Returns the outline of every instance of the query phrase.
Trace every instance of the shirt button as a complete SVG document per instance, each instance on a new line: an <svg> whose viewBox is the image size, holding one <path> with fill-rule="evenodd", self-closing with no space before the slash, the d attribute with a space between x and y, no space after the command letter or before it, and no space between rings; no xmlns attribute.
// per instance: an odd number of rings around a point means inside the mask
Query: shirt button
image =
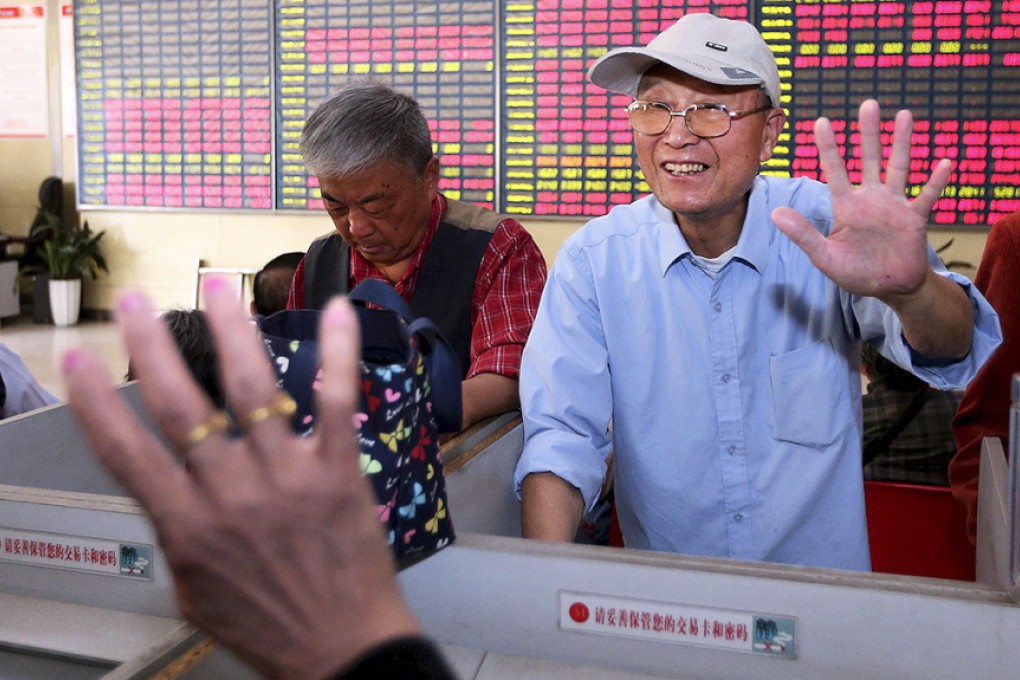
<svg viewBox="0 0 1020 680"><path fill-rule="evenodd" d="M737 449L736 445L732 445L728 447L728 452L730 455L734 455L736 453Z"/></svg>
<svg viewBox="0 0 1020 680"><path fill-rule="evenodd" d="M721 376L721 381L724 383L729 383L731 379L731 377L729 374L725 374Z"/></svg>
<svg viewBox="0 0 1020 680"><path fill-rule="evenodd" d="M743 518L743 516L741 513L737 513L733 515L733 520L738 523L742 522Z"/></svg>
<svg viewBox="0 0 1020 680"><path fill-rule="evenodd" d="M718 302L717 302L713 305L713 309L718 312L722 310L722 304Z"/></svg>

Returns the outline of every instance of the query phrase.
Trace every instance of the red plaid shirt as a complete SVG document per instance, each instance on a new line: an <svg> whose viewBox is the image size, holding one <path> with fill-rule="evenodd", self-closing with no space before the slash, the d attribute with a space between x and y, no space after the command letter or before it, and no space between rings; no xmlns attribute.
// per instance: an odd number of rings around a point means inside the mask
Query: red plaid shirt
<svg viewBox="0 0 1020 680"><path fill-rule="evenodd" d="M483 373L494 373L512 378L518 378L523 348L532 327L547 274L545 261L536 243L519 222L508 218L497 227L480 262L471 303L472 334L468 378ZM425 255L447 207L446 198L440 194L433 203L431 216L422 242L412 256L410 266L394 287L408 301L412 297ZM369 277L387 280L377 268L352 247L350 267L349 289ZM304 261L297 268L291 287L287 309L301 309L304 305Z"/></svg>

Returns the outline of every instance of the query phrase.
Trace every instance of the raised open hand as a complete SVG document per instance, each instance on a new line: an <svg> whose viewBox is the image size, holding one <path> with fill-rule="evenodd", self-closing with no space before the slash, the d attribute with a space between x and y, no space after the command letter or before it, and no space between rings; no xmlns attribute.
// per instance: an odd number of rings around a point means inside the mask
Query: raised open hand
<svg viewBox="0 0 1020 680"><path fill-rule="evenodd" d="M264 349L234 293L220 280L209 278L205 288L208 317L221 362L221 379L238 431L232 432L230 417L215 408L190 376L165 326L142 296L131 292L119 301L117 315L130 356L139 376L146 409L176 453L142 425L112 386L100 360L80 348L66 354L62 366L74 416L103 463L149 513L174 576L181 613L265 674L281 678L320 678L329 676L378 643L419 631L402 600L371 492L361 473L352 420L358 402L359 348L357 319L349 304L335 299L324 311L319 328L323 375L315 434L302 439L294 435L288 422L290 398L278 390Z"/></svg>
<svg viewBox="0 0 1020 680"><path fill-rule="evenodd" d="M788 207L775 208L772 217L778 228L806 252L816 267L847 292L883 298L914 294L925 282L930 270L927 255L926 225L932 208L949 179L952 163L945 158L936 164L928 181L916 199L908 199L905 192L910 166L910 150L913 122L910 111L900 111L896 116L891 154L883 183L882 178L883 151L880 133L880 107L876 100L867 100L860 106L859 123L861 144L862 182L858 187L851 184L829 120L821 117L814 126L815 141L832 196L834 224L828 237L821 234L797 211Z"/></svg>

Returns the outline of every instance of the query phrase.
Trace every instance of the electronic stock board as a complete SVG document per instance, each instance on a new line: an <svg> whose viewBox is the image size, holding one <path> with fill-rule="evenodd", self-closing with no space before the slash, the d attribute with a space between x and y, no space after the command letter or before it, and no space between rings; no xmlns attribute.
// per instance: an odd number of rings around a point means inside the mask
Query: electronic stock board
<svg viewBox="0 0 1020 680"><path fill-rule="evenodd" d="M623 111L629 100L586 83L589 64L613 47L644 43L687 12L706 11L755 23L777 55L789 122L764 172L779 175L821 177L810 129L818 116L830 117L854 178L860 177L858 159L853 157L858 103L872 96L884 106L884 132L891 132L893 111L908 107L916 119L910 174L911 192L918 192L936 158L952 158L954 174L931 218L938 225L985 225L1020 207L1020 0L839 1L569 0L422 2L279 0L274 3L245 0L178 0L155 3L85 0L75 3L79 130L79 203L84 207L318 210L317 182L306 173L297 148L303 121L321 100L354 76L382 79L417 98L429 118L442 167L441 189L450 196L521 216L582 218L601 214L648 191L633 158L633 138Z"/></svg>

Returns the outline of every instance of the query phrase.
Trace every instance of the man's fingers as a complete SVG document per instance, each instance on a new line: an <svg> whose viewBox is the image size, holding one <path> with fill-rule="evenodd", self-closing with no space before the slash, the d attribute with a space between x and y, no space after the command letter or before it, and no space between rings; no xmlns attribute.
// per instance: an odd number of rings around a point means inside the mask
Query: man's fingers
<svg viewBox="0 0 1020 680"><path fill-rule="evenodd" d="M880 119L880 108L877 101L870 99L862 103L859 110L859 125L862 177L863 183L881 183L883 151L881 140Z"/></svg>
<svg viewBox="0 0 1020 680"><path fill-rule="evenodd" d="M353 453L359 450L355 440L353 419L359 408L359 384L361 352L360 328L354 309L346 299L336 298L327 305L320 318L320 355L322 362L322 383L317 395L317 409L316 428L321 438L321 450L324 455L350 455L351 459L356 459Z"/></svg>
<svg viewBox="0 0 1020 680"><path fill-rule="evenodd" d="M928 181L914 200L912 204L913 209L926 220L949 180L952 170L952 161L948 159L941 159L936 164Z"/></svg>
<svg viewBox="0 0 1020 680"><path fill-rule="evenodd" d="M843 159L836 144L831 122L826 118L819 118L815 123L813 132L816 146L818 150L820 164L825 174L825 180L833 194L837 195L849 191L851 187Z"/></svg>
<svg viewBox="0 0 1020 680"><path fill-rule="evenodd" d="M910 155L913 127L912 113L903 109L896 114L892 148L886 174L886 186L892 191L900 195L904 194L909 174L911 160Z"/></svg>
<svg viewBox="0 0 1020 680"><path fill-rule="evenodd" d="M71 412L102 463L129 494L138 500L157 524L175 508L189 507L191 502L189 481L184 470L154 434L143 427L133 411L113 388L104 366L92 353L82 349L72 349L62 357L61 370L68 393Z"/></svg>
<svg viewBox="0 0 1020 680"><path fill-rule="evenodd" d="M799 212L792 208L784 206L774 209L771 216L776 226L806 253L815 265L821 269L819 262L824 256L827 245L826 238L811 225Z"/></svg>

